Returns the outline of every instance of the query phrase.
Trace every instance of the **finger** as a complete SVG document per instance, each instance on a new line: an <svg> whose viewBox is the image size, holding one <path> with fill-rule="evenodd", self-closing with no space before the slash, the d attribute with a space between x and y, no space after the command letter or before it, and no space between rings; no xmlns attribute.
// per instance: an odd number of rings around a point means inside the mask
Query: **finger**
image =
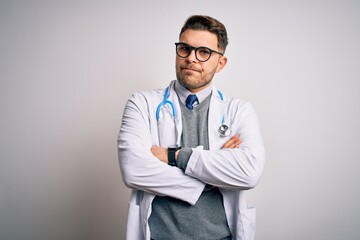
<svg viewBox="0 0 360 240"><path fill-rule="evenodd" d="M222 148L227 148L231 147L231 146L233 143L232 139L229 140L225 143L224 144Z"/></svg>
<svg viewBox="0 0 360 240"><path fill-rule="evenodd" d="M238 133L235 137L234 135L234 141L237 143L241 143L240 135Z"/></svg>
<svg viewBox="0 0 360 240"><path fill-rule="evenodd" d="M231 137L228 141L223 144L222 148L233 148L235 143L236 144L237 144L239 140L239 135L234 135L236 136Z"/></svg>
<svg viewBox="0 0 360 240"><path fill-rule="evenodd" d="M232 137L227 141L230 143L238 143L236 142L240 141L240 135L238 134Z"/></svg>
<svg viewBox="0 0 360 240"><path fill-rule="evenodd" d="M238 141L240 136L238 135L236 135L232 137L228 140L228 142L233 143Z"/></svg>
<svg viewBox="0 0 360 240"><path fill-rule="evenodd" d="M223 148L235 148L239 147L239 146L241 143L240 134L236 134L236 135L232 137L226 142L224 144L222 147Z"/></svg>
<svg viewBox="0 0 360 240"><path fill-rule="evenodd" d="M240 145L236 143L232 144L229 148L238 148Z"/></svg>

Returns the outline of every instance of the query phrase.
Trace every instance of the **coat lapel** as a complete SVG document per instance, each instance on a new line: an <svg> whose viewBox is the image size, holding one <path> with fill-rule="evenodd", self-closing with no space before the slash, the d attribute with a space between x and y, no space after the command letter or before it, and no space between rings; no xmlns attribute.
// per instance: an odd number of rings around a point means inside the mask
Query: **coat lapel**
<svg viewBox="0 0 360 240"><path fill-rule="evenodd" d="M225 111L225 105L224 100L222 100L218 91L215 86L213 86L211 99L209 108L208 125L209 146L210 150L219 150L223 143L222 142L224 141L220 141L219 137L220 135L218 130L220 126L222 123L222 119L224 115Z"/></svg>

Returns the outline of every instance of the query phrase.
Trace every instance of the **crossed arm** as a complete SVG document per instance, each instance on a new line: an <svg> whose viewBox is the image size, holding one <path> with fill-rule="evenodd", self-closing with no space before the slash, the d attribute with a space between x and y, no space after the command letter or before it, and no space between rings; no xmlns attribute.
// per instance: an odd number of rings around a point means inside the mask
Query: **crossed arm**
<svg viewBox="0 0 360 240"><path fill-rule="evenodd" d="M195 204L203 189L206 184L229 189L250 189L256 186L261 176L265 160L265 153L262 142L256 115L251 105L239 103L239 106L232 106L239 108L234 117L240 123L233 127L234 131L241 135L234 136L225 143L220 150L203 151L201 147L193 149L191 156L187 164L185 169L167 166L167 149L157 146L151 146L154 142L150 133L149 129L153 123L148 121L147 104L143 95L135 94L128 102L125 108L121 127L118 140L118 150L120 166L124 183L130 188L140 190L161 196L170 196L187 202L190 204Z"/></svg>
<svg viewBox="0 0 360 240"><path fill-rule="evenodd" d="M165 163L168 163L168 149L160 146L152 146L151 149L152 154L161 161ZM240 135L238 134L229 139L227 142L225 142L221 149L229 148L230 149L239 147L241 143ZM175 155L176 160L178 156L178 155L181 150L178 150Z"/></svg>

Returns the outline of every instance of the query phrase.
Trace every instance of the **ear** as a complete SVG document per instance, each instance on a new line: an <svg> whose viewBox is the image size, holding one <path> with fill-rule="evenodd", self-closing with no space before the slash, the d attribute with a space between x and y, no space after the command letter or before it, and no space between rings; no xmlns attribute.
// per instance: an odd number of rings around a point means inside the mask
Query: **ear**
<svg viewBox="0 0 360 240"><path fill-rule="evenodd" d="M226 56L222 56L219 61L216 69L216 73L220 72L225 66L227 62L227 58Z"/></svg>

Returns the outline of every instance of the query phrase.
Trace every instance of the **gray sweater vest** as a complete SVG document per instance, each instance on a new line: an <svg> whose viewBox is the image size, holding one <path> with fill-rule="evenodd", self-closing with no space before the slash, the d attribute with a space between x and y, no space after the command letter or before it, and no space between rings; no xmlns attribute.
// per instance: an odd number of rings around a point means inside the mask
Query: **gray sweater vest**
<svg viewBox="0 0 360 240"><path fill-rule="evenodd" d="M156 196L152 204L152 212L149 219L149 223L151 234L151 238L155 240L199 240L203 239L208 240L212 239L216 240L225 239L231 239L231 234L227 222L224 208L222 195L218 188L207 185L197 202L194 206L180 200L173 198ZM180 103L181 109L183 130L182 135L182 149L179 154L177 163L180 168L185 169L192 152L191 148L202 145L207 150L209 149L208 130L208 112L211 93L207 98L192 110L187 109L183 103Z"/></svg>

